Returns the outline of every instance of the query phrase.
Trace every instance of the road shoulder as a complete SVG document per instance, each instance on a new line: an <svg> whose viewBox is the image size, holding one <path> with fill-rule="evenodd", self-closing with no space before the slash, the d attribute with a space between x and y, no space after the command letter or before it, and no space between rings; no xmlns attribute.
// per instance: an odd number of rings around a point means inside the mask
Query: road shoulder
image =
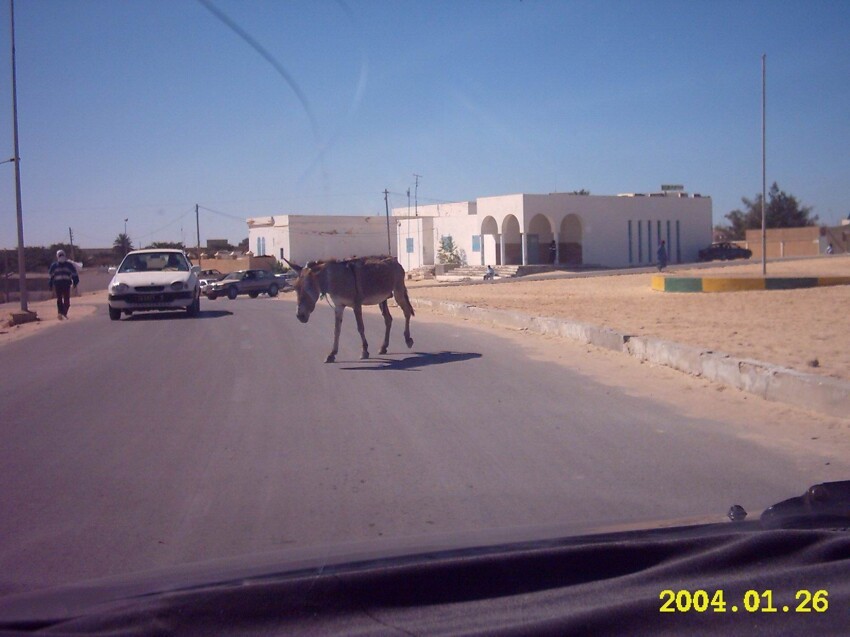
<svg viewBox="0 0 850 637"><path fill-rule="evenodd" d="M0 318L2 318L2 327L0 327L0 347L40 333L59 325L92 317L101 309L106 301L106 291L98 291L71 297L71 305L68 319L59 319L55 300L45 300L28 304L28 310L37 314L37 320L27 323L10 326L7 320L11 313L19 311L19 305L11 303L0 305Z"/></svg>

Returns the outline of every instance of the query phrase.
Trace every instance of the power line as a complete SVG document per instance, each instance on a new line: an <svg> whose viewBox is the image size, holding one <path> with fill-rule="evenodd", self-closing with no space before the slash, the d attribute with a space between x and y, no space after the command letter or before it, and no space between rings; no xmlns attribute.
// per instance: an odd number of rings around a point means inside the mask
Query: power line
<svg viewBox="0 0 850 637"><path fill-rule="evenodd" d="M182 219L187 215L193 211L193 209L189 209L159 228L142 235L137 236L140 242L143 239L149 238L171 226Z"/></svg>
<svg viewBox="0 0 850 637"><path fill-rule="evenodd" d="M206 207L202 205L197 206L202 210L227 218L231 219L245 223L248 217L244 216L239 216ZM274 216L272 215L261 215L264 216Z"/></svg>

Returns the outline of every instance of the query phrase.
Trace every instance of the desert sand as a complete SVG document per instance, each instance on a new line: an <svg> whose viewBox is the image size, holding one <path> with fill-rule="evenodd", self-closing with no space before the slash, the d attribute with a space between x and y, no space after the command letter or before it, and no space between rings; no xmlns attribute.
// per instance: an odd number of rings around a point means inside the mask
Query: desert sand
<svg viewBox="0 0 850 637"><path fill-rule="evenodd" d="M517 310L540 316L553 316L616 329L630 335L651 336L784 366L806 372L850 380L850 325L845 314L850 306L850 285L791 290L708 293L674 293L653 291L650 286L651 274L646 272L582 278L552 278L544 280L511 279L490 284L458 285L419 285L410 287L411 297L457 301L477 306ZM767 276L850 276L850 255L768 262ZM667 273L679 276L760 276L761 262L746 262L741 264L695 269L680 266L669 269Z"/></svg>

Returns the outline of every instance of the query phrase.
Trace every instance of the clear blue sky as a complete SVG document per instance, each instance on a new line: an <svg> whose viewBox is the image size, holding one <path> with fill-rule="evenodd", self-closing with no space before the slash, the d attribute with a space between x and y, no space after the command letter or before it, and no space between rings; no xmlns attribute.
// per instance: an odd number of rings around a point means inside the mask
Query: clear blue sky
<svg viewBox="0 0 850 637"><path fill-rule="evenodd" d="M850 212L850 1L699 2L498 0L407 1L212 0L215 6L275 59L278 69L198 0L16 0L16 22L19 116L25 240L28 246L67 240L69 226L82 247L109 247L126 224L135 245L180 240L195 245L194 204L201 204L201 240L224 237L235 243L248 235L244 217L281 213L384 214L383 189L391 190L390 206L405 206L417 172L421 204L519 192L540 193L588 189L594 194L653 191L670 182L712 197L715 221L761 190L761 53L767 53L768 177L832 224ZM8 0L0 0L0 158L12 157ZM0 247L17 244L12 164L0 166Z"/></svg>

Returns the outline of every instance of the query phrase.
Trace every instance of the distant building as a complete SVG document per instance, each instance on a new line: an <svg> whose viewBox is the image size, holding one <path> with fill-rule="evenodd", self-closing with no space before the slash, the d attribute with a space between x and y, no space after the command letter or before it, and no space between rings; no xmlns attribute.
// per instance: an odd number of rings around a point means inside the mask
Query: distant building
<svg viewBox="0 0 850 637"><path fill-rule="evenodd" d="M358 216L276 215L275 216L253 217L247 220L249 232L249 248L255 256L272 256L278 260L288 259L301 265L307 261L334 258L341 259L353 256L366 256L376 254L387 254L391 248L394 254L398 242L395 220L391 219L389 225L389 239L387 218L383 216Z"/></svg>
<svg viewBox="0 0 850 637"><path fill-rule="evenodd" d="M600 196L568 193L536 194L518 194L479 198L475 200L422 206L410 217L408 207L393 209L389 225L389 243L392 253L407 270L435 264L443 238L451 237L466 264L473 265L519 265L552 264L562 266L586 265L616 267L647 265L654 262L660 241L665 240L671 263L696 261L699 250L712 242L712 204L710 196L690 195L678 189L645 195L632 193L613 196ZM343 216L275 215L248 219L250 249L256 256L267 255L300 263L312 260L388 253L387 221L384 216Z"/></svg>
<svg viewBox="0 0 850 637"><path fill-rule="evenodd" d="M710 198L676 191L648 194L630 194L607 196L555 193L545 195L519 194L479 198L475 201L419 206L417 217L409 218L407 207L392 210L398 221L400 262L408 269L433 264L442 239L450 236L469 265L526 265L543 264L624 267L654 263L659 242L665 240L671 263L696 261L699 250L712 241L712 204Z"/></svg>
<svg viewBox="0 0 850 637"><path fill-rule="evenodd" d="M793 228L772 228L766 229L765 236L766 253L768 258L799 257L826 255L829 244L833 245L833 253L850 253L850 230L844 225L832 227L809 226ZM746 240L736 243L750 249L753 253L752 258L760 259L762 255L761 229L746 230Z"/></svg>
<svg viewBox="0 0 850 637"><path fill-rule="evenodd" d="M206 243L206 253L213 253L224 250L230 250L230 245L227 239L208 239Z"/></svg>

